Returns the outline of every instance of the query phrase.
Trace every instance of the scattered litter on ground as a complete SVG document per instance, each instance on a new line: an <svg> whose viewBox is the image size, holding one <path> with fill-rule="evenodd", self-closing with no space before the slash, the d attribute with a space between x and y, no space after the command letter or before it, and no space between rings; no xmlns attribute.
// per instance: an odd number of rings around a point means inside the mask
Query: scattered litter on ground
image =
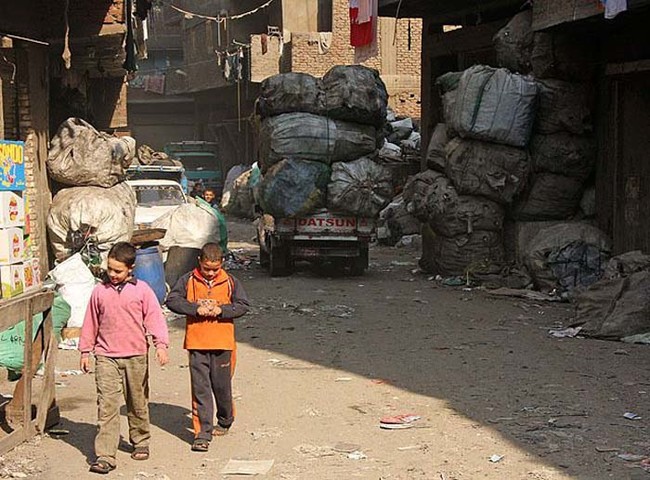
<svg viewBox="0 0 650 480"><path fill-rule="evenodd" d="M399 447L396 449L399 451L420 450L426 450L428 447L425 445L411 445L407 446Z"/></svg>
<svg viewBox="0 0 650 480"><path fill-rule="evenodd" d="M226 465L221 471L221 475L264 475L268 473L274 464L274 460L238 460L230 459Z"/></svg>
<svg viewBox="0 0 650 480"><path fill-rule="evenodd" d="M57 369L55 373L63 377L72 376L83 375L83 371L76 369L78 370L69 370L59 371Z"/></svg>
<svg viewBox="0 0 650 480"><path fill-rule="evenodd" d="M497 463L501 461L504 457L504 455L500 455L494 454L489 459L490 462L493 463Z"/></svg>
<svg viewBox="0 0 650 480"><path fill-rule="evenodd" d="M65 350L78 350L79 340L79 338L69 338L61 341L58 345L58 349Z"/></svg>
<svg viewBox="0 0 650 480"><path fill-rule="evenodd" d="M620 349L615 351L614 350L614 355L629 355L629 352L625 350Z"/></svg>
<svg viewBox="0 0 650 480"><path fill-rule="evenodd" d="M570 327L563 329L552 329L548 331L549 336L556 338L575 338L579 334L583 327Z"/></svg>
<svg viewBox="0 0 650 480"><path fill-rule="evenodd" d="M363 452L359 451L354 451L347 454L347 458L354 460L360 460L367 459L367 457Z"/></svg>
<svg viewBox="0 0 650 480"><path fill-rule="evenodd" d="M333 448L334 451L341 453L345 453L347 454L355 452L360 451L361 446L357 444L342 442L338 442Z"/></svg>
<svg viewBox="0 0 650 480"><path fill-rule="evenodd" d="M308 444L302 444L294 447L293 450L303 455L309 456L314 458L318 458L337 455L336 453L331 447L325 446L319 446Z"/></svg>
<svg viewBox="0 0 650 480"><path fill-rule="evenodd" d="M385 429L402 429L411 428L415 422L416 422L422 418L418 415L412 414L401 414L403 415L388 416L380 419L380 428Z"/></svg>
<svg viewBox="0 0 650 480"><path fill-rule="evenodd" d="M339 377L334 380L337 382L347 382L352 381L352 378L350 377Z"/></svg>
<svg viewBox="0 0 650 480"><path fill-rule="evenodd" d="M502 287L494 290L489 290L489 294L495 296L506 296L510 297L523 298L536 301L559 302L566 301L558 295L548 294L542 292L524 289L515 289Z"/></svg>
<svg viewBox="0 0 650 480"><path fill-rule="evenodd" d="M643 455L634 454L628 453L622 453L617 455L618 458L625 461L630 462L639 462L637 461L645 460L647 457Z"/></svg>
<svg viewBox="0 0 650 480"><path fill-rule="evenodd" d="M620 450L618 448L608 447L596 447L595 450L600 453L612 453L617 452Z"/></svg>
<svg viewBox="0 0 650 480"><path fill-rule="evenodd" d="M641 416L632 412L627 412L623 414L623 417L629 420L641 420L642 418Z"/></svg>
<svg viewBox="0 0 650 480"><path fill-rule="evenodd" d="M46 431L47 434L54 438L56 438L67 435L71 432L70 431L66 429L60 429L54 428Z"/></svg>

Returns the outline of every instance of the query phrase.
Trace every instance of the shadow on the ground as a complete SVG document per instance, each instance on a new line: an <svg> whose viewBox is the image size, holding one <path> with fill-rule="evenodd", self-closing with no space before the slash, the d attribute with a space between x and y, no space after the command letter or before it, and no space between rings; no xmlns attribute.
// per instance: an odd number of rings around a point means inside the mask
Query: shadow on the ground
<svg viewBox="0 0 650 480"><path fill-rule="evenodd" d="M412 275L406 262L392 266L389 249L371 251L371 261L380 263L363 277L322 276L322 270L300 266L292 277L272 280L259 266L233 275L245 278L244 285L254 306L254 314L241 319L237 341L309 362L388 382L396 387L433 398L446 400L451 408L473 420L497 430L517 446L538 456L546 463L564 468L577 479L630 478L630 467L610 453L597 453L596 448L610 447L641 454L648 453L647 428L641 423L630 422L621 417L626 410L650 418L650 405L638 391L647 389L650 351L647 347L589 340L561 340L549 338L546 332L559 320L570 316L569 306L542 305L519 299L496 299L482 292L440 287L422 275ZM352 316L333 316L331 306L344 305L354 308ZM378 388L369 380L367 388ZM308 308L295 308L300 303Z"/></svg>
<svg viewBox="0 0 650 480"><path fill-rule="evenodd" d="M193 439L193 433L191 429L191 412L189 409L176 405L151 402L150 405L150 418L152 425L155 425L170 434L185 442L189 445Z"/></svg>

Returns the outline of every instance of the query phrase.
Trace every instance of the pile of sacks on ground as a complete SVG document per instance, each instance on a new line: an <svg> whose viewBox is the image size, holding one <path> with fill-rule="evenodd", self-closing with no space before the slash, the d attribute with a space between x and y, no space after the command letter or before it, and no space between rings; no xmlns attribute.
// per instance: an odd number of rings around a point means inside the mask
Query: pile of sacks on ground
<svg viewBox="0 0 650 480"><path fill-rule="evenodd" d="M298 217L326 208L342 213L365 217L375 217L394 195L390 171L375 161L378 149L384 144L383 131L387 110L387 91L376 70L360 66L335 66L321 79L303 73L292 73L276 75L264 80L256 109L262 119L260 129L260 168L262 177L257 188L256 198L263 211L277 218Z"/></svg>
<svg viewBox="0 0 650 480"><path fill-rule="evenodd" d="M452 72L439 78L445 122L435 127L426 155L428 170L413 177L405 187L398 217L409 214L423 222L422 269L445 276L465 275L469 273L498 274L510 260L525 264L537 288L550 290L558 286L566 288L592 283L599 278L609 257L610 243L601 231L589 224L572 221L594 215L594 191L592 186L596 152L592 129L593 92L585 81L592 73L580 57L574 62L562 61L551 47L554 38L533 36L530 27L530 11L518 15L495 36L499 64L508 68L494 68L478 64L462 72Z"/></svg>

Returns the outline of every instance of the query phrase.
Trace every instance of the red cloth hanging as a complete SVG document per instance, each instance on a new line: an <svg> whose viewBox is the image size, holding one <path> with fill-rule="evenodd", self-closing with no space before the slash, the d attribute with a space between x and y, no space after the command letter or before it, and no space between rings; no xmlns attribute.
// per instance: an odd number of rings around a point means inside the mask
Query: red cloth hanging
<svg viewBox="0 0 650 480"><path fill-rule="evenodd" d="M359 47L373 43L375 30L373 23L377 20L371 16L369 21L362 23L358 23L359 13L359 5L358 0L350 0L349 4L350 6L349 10L350 20L350 46Z"/></svg>

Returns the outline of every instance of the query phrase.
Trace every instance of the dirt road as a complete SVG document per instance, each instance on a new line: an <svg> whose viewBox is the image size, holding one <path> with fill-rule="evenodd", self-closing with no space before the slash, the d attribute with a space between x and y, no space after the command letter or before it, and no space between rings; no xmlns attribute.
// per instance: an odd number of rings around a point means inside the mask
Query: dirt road
<svg viewBox="0 0 650 480"><path fill-rule="evenodd" d="M331 278L305 267L289 278L272 279L257 266L232 272L242 280L253 302L253 311L238 324L239 356L235 384L238 417L230 434L214 441L207 455L189 452L189 382L186 353L181 349L183 323L170 321L173 343L171 362L165 369L151 365L152 459L138 463L120 452L118 469L109 477L141 479L225 478L220 473L229 459L275 460L265 479L424 479L431 480L506 479L556 480L650 478L636 463L622 460L617 453L650 455L650 441L647 437L650 348L589 340L560 340L547 337L547 329L567 322L571 310L566 305L536 304L524 300L492 298L485 291L445 287L421 274L414 274L418 251L376 247L371 250L371 270L365 277ZM87 471L92 452L96 415L93 376L59 376L57 394L67 435L46 437L15 449L0 462L0 474L42 479L98 478ZM231 247L257 254L251 239L254 229L245 222L230 221ZM381 416L411 412L422 417L412 429L380 430L378 423ZM77 353L59 351L59 371L77 368ZM627 420L622 415L630 411L642 416L642 420ZM494 454L502 458L496 462L489 461Z"/></svg>

